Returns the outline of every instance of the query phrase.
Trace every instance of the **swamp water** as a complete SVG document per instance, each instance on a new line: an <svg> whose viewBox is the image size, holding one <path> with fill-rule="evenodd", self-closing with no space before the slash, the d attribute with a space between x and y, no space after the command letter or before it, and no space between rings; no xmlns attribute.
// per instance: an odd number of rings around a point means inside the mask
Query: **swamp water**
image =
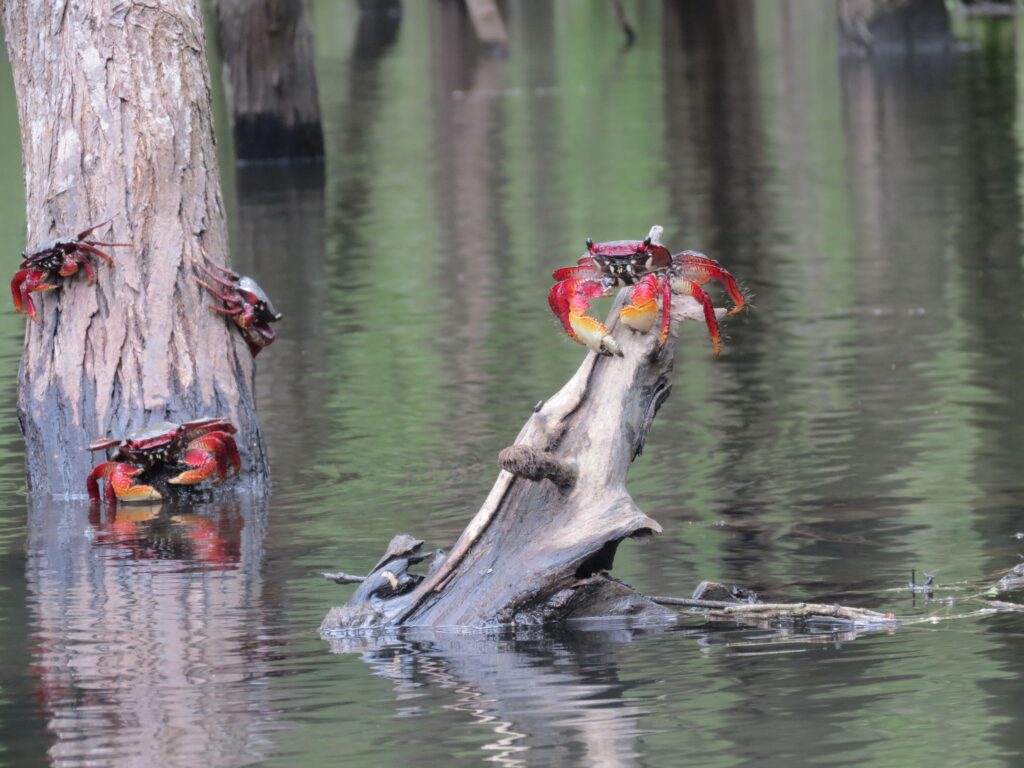
<svg viewBox="0 0 1024 768"><path fill-rule="evenodd" d="M0 764L7 765L621 765L1019 765L1024 619L1012 614L861 633L761 631L705 626L699 616L662 629L579 628L498 636L415 633L334 648L315 633L323 614L352 591L321 580L320 570L367 571L396 531L447 547L479 506L496 475L495 455L513 439L535 402L552 394L576 368L584 351L563 337L545 302L551 269L574 262L585 238L637 237L659 222L669 244L715 255L754 292L753 310L726 324L727 348L717 361L699 324L683 329L672 392L628 481L633 496L666 532L620 548L614 573L648 593L686 595L702 578L747 586L774 599L837 601L912 616L968 612L964 596L1018 561L1024 492L1022 191L1024 147L1024 24L1007 19L961 25L965 49L949 56L877 62L839 59L828 3L743 3L725 20L695 4L631 5L641 42L626 52L606 3L510 3L510 57L481 57L453 3L406 3L404 17L359 18L355 3L315 3L317 64L328 151L325 167L234 169L224 121L219 124L235 266L258 279L284 314L276 343L258 358L259 405L275 476L270 498L92 516L84 501L26 500L14 397L24 320L8 307L0 326ZM24 233L18 130L9 73L0 78L0 235L13 270ZM934 602L905 589L912 568L937 574Z"/></svg>

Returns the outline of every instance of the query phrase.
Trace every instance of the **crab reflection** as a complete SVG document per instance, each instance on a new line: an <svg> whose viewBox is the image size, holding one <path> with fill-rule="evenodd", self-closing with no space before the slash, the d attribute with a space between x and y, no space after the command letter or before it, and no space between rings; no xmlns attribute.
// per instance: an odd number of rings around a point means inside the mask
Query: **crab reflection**
<svg viewBox="0 0 1024 768"><path fill-rule="evenodd" d="M109 506L91 505L89 513L89 522L94 534L94 543L118 557L139 561L152 560L176 561L189 568L230 569L241 559L241 540L245 522L237 502L227 502L199 507L192 505L175 505L166 501L161 503Z"/></svg>

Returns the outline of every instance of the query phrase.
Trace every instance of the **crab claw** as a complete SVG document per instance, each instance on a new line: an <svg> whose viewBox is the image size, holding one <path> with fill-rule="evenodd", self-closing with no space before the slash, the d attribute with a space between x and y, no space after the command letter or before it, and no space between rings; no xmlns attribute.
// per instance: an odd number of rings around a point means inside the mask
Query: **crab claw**
<svg viewBox="0 0 1024 768"><path fill-rule="evenodd" d="M657 275L649 274L634 287L630 295L628 303L621 309L620 314L622 320L629 328L642 333L647 333L653 327L658 315L657 297L659 289L659 281Z"/></svg>
<svg viewBox="0 0 1024 768"><path fill-rule="evenodd" d="M182 459L183 463L192 468L168 480L169 484L196 484L216 474L216 483L229 476L228 467L230 462L233 475L238 473L241 463L234 439L226 432L214 431L197 438L190 443Z"/></svg>
<svg viewBox="0 0 1024 768"><path fill-rule="evenodd" d="M57 285L44 282L47 272L32 268L19 270L11 281L11 289L15 307L18 312L27 315L34 321L38 321L35 305L31 298L30 293L56 289Z"/></svg>
<svg viewBox="0 0 1024 768"><path fill-rule="evenodd" d="M100 499L98 480L102 479L107 483L105 488L107 501L113 505L118 500L126 502L161 500L161 495L152 486L144 484L135 484L134 478L141 473L142 469L123 462L109 461L100 464L93 468L86 480L88 495L93 502Z"/></svg>
<svg viewBox="0 0 1024 768"><path fill-rule="evenodd" d="M602 323L585 314L591 299L605 296L607 291L601 283L594 280L578 278L570 278L557 283L550 290L548 298L551 309L560 320L571 338L598 354L623 356L623 352Z"/></svg>

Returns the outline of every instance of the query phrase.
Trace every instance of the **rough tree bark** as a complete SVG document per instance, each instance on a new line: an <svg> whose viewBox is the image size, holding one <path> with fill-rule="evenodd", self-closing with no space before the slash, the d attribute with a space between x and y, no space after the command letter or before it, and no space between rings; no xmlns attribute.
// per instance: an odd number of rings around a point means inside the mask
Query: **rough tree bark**
<svg viewBox="0 0 1024 768"><path fill-rule="evenodd" d="M324 146L313 57L313 42L306 0L216 0L218 32L223 59L225 89L231 114L236 157L240 161L314 159L323 157Z"/></svg>
<svg viewBox="0 0 1024 768"><path fill-rule="evenodd" d="M94 456L83 449L96 435L117 435L160 420L180 421L211 415L227 416L238 426L245 478L258 489L268 480L268 470L253 399L253 362L237 330L208 310L209 299L193 279L190 258L205 255L222 264L227 256L226 228L214 142L208 67L198 0L167 0L153 5L105 0L47 3L6 0L3 16L21 123L29 246L74 233L112 217L112 223L95 232L96 239L132 243L134 247L110 249L116 266L99 265L96 285L89 286L81 273L64 281L60 290L35 295L40 323L28 322L19 378L19 414L25 438L29 488L57 495L81 493Z"/></svg>
<svg viewBox="0 0 1024 768"><path fill-rule="evenodd" d="M675 348L674 335L662 349L657 346L657 333L635 334L618 322L618 311L627 296L623 290L613 306L608 324L625 357L602 357L590 352L576 374L559 392L538 407L515 441L498 459L503 468L486 501L446 556L437 556L422 583L409 576L409 567L423 558L412 538L394 540L388 554L360 586L348 605L330 610L320 629L326 633L366 627L527 625L594 616L628 616L650 621L671 621L676 615L608 575L617 547L623 539L660 532L661 526L638 509L624 486L628 467L641 450L655 414L668 395ZM673 299L673 320L704 318L700 304L686 296Z"/></svg>

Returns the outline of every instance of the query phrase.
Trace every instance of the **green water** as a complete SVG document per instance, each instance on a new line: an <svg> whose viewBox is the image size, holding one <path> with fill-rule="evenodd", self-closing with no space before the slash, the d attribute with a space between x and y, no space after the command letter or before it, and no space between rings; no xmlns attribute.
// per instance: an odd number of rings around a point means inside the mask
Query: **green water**
<svg viewBox="0 0 1024 768"><path fill-rule="evenodd" d="M706 626L698 615L663 630L530 632L501 638L419 633L333 648L314 631L326 611L352 591L321 580L320 570L368 571L396 531L447 547L479 506L496 475L495 454L513 439L535 402L552 394L578 366L584 351L565 338L545 303L552 268L573 263L585 238L632 238L661 223L668 244L717 256L754 294L752 311L727 323L725 353L716 361L701 327L683 328L672 392L628 481L631 494L666 530L651 541L621 546L614 573L649 593L686 594L703 578L744 585L774 599L832 600L909 615L958 611L902 590L912 569L936 573L941 598L1017 563L1024 499L1022 176L1024 25L1011 19L960 24L961 51L944 58L841 60L828 3L739 3L725 20L700 3L627 3L641 41L625 52L607 3L508 3L509 58L481 56L455 2L406 2L402 19L360 17L355 3L314 3L317 66L328 155L324 167L234 169L228 140L221 143L235 267L259 279L284 315L277 341L258 358L258 397L275 479L272 497L166 510L153 519L91 517L83 502L25 501L14 389L24 321L8 306L0 324L0 765L627 765L1016 765L1024 748L1019 722L1024 622L1014 614L869 633L795 633ZM0 84L0 230L13 269L25 235L18 132L10 74Z"/></svg>

